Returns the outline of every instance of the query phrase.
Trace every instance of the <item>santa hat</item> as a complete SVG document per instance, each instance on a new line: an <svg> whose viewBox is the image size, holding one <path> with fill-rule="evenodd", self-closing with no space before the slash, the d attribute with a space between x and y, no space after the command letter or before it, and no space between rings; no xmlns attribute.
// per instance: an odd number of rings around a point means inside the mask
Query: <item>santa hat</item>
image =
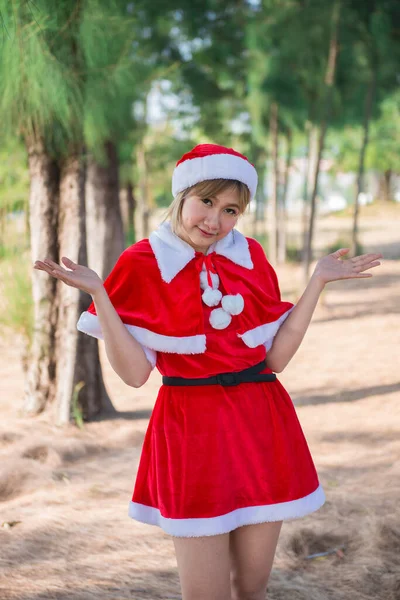
<svg viewBox="0 0 400 600"><path fill-rule="evenodd" d="M247 157L232 149L223 146L212 144L200 144L195 147L189 152L183 155L177 163L172 175L172 192L174 197L180 192L202 181L216 179L226 179L237 180L245 184L249 188L251 200L255 196L258 179L256 169L249 161Z"/></svg>

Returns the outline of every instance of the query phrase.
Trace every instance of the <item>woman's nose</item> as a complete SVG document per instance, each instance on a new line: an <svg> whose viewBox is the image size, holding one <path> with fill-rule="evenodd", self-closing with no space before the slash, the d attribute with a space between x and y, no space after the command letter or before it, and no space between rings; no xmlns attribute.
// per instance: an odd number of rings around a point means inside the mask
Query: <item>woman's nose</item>
<svg viewBox="0 0 400 600"><path fill-rule="evenodd" d="M219 226L219 216L218 212L212 212L210 211L204 221L205 224L212 229L218 230Z"/></svg>

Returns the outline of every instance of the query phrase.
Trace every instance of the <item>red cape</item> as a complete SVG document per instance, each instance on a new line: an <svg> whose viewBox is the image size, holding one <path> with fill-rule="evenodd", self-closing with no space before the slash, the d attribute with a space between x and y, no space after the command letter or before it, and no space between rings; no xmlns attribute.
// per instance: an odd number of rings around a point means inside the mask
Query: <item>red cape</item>
<svg viewBox="0 0 400 600"><path fill-rule="evenodd" d="M189 354L203 353L206 348L199 271L205 255L195 251L170 231L169 224L164 224L147 239L140 241L126 249L105 281L104 286L116 311L133 336L144 346L155 351ZM253 347L264 344L268 350L280 325L293 307L292 303L282 301L276 274L266 257L262 246L254 239L245 237L236 230L232 237L228 236L209 249L223 289L229 294L241 294L244 300L244 310L232 318L236 326L237 334L247 346ZM79 330L102 339L101 330L93 301L87 311L81 315L77 326Z"/></svg>

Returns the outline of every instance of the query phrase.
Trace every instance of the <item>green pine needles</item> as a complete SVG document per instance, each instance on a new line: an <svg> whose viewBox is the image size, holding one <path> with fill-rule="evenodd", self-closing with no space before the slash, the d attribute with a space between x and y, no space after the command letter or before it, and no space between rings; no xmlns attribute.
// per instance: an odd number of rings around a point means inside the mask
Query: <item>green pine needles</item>
<svg viewBox="0 0 400 600"><path fill-rule="evenodd" d="M5 136L18 134L26 138L43 139L48 150L59 156L83 145L101 160L100 149L105 140L123 138L132 127L132 102L140 95L147 72L146 62L140 55L140 49L133 53L133 43L139 34L140 24L135 16L128 14L127 3L119 0L84 0L76 1L60 0L55 3L50 0L0 0L1 53L0 60L0 112L8 117L1 120L0 135Z"/></svg>

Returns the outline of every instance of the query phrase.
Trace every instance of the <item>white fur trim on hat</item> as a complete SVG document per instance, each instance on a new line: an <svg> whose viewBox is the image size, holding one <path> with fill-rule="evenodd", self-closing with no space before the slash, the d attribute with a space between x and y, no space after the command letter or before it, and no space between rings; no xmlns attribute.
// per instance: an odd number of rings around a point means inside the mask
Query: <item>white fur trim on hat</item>
<svg viewBox="0 0 400 600"><path fill-rule="evenodd" d="M202 181L217 179L228 179L241 181L249 188L251 199L255 196L258 178L255 167L247 160L233 154L211 154L209 155L188 159L181 163L174 169L172 179L172 192L174 197L180 192Z"/></svg>

